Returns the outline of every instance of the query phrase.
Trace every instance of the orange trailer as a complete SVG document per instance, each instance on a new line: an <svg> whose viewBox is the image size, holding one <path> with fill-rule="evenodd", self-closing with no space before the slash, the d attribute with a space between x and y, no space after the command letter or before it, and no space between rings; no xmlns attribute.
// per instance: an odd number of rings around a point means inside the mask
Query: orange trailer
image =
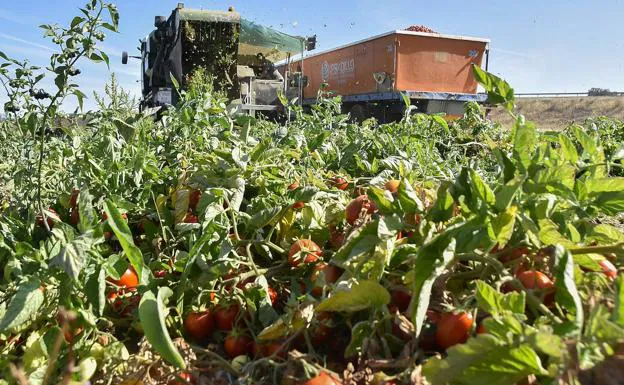
<svg viewBox="0 0 624 385"><path fill-rule="evenodd" d="M477 93L477 83L471 71L471 64L481 66L487 59L489 43L488 39L430 33L402 31L397 30L326 51L310 55L300 60L295 60L281 67L287 74L304 73L308 79L303 89L303 104L314 104L318 91L324 83L327 90L342 96L344 110L350 112L353 118L358 119L374 116L383 121L394 120L402 115L404 107L402 94L407 94L419 111L430 113L444 112L452 116L462 115L464 103L468 101L485 102L486 96Z"/></svg>

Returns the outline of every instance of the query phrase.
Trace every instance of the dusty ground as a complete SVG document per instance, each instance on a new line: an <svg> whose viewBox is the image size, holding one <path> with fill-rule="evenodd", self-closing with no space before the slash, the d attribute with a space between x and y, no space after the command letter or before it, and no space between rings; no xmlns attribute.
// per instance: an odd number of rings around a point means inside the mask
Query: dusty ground
<svg viewBox="0 0 624 385"><path fill-rule="evenodd" d="M543 129L562 129L571 122L582 122L588 117L606 116L624 120L624 97L562 97L560 98L521 98L517 99L517 110L528 119L537 123L538 128ZM511 127L512 121L503 109L493 109L489 116L492 121L499 122L506 127Z"/></svg>

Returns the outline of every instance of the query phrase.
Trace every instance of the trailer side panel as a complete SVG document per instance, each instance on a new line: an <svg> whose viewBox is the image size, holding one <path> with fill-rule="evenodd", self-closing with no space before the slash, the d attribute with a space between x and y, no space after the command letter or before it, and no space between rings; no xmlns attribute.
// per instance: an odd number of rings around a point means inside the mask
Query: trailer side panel
<svg viewBox="0 0 624 385"><path fill-rule="evenodd" d="M476 94L478 85L472 73L471 64L481 66L487 45L484 41L439 38L438 37L404 33L398 33L398 53L396 87L398 91L419 91Z"/></svg>

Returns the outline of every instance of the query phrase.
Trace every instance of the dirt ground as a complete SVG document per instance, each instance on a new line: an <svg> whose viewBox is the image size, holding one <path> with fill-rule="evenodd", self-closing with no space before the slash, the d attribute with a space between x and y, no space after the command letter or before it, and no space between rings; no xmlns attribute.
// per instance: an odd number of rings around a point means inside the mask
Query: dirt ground
<svg viewBox="0 0 624 385"><path fill-rule="evenodd" d="M624 120L624 97L561 97L559 98L521 98L517 99L517 110L529 120L536 122L537 126L542 130L559 129L565 128L570 122L582 122L586 119L591 117L606 116ZM507 113L502 109L493 109L488 117L493 121L498 122L509 128L513 122Z"/></svg>

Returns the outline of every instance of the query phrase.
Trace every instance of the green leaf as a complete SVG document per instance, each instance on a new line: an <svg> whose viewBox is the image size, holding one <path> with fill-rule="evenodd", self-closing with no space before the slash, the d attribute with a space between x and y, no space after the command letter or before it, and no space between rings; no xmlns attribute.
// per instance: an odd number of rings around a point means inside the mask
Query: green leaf
<svg viewBox="0 0 624 385"><path fill-rule="evenodd" d="M145 292L142 296L139 307L139 317L145 336L152 346L167 362L180 369L184 369L185 365L184 360L174 345L169 335L166 323L167 311L165 304L167 300L173 293L168 287L160 287L156 297L152 291Z"/></svg>
<svg viewBox="0 0 624 385"><path fill-rule="evenodd" d="M615 216L621 214L624 210L624 191L618 191L616 192L603 192L595 194L594 198L591 202L591 206L597 209L601 212L607 215Z"/></svg>
<svg viewBox="0 0 624 385"><path fill-rule="evenodd" d="M423 365L423 373L431 385L446 385L450 383L466 385L505 385L514 384L531 374L544 375L548 373L542 366L540 358L534 350L527 344L516 345L508 344L503 340L488 334L469 339L467 343L458 345L449 349L447 358L443 359L436 357L430 359Z"/></svg>
<svg viewBox="0 0 624 385"><path fill-rule="evenodd" d="M519 314L524 314L525 308L525 292L514 292L506 294L501 293L483 281L476 281L476 291L475 295L479 308L488 313L495 315L507 311Z"/></svg>
<svg viewBox="0 0 624 385"><path fill-rule="evenodd" d="M493 105L503 105L508 111L512 111L514 108L514 104L515 98L514 91L507 82L492 74L483 70L478 66L473 64L472 66L474 78L485 88L488 95L488 102Z"/></svg>
<svg viewBox="0 0 624 385"><path fill-rule="evenodd" d="M143 282L143 271L144 261L143 256L139 248L134 243L132 234L126 222L121 215L115 204L109 200L105 200L104 209L107 215L107 221L120 243L124 252L138 276L141 284Z"/></svg>
<svg viewBox="0 0 624 385"><path fill-rule="evenodd" d="M373 331L371 323L367 321L361 321L354 325L351 332L351 339L349 344L345 350L344 357L351 357L361 352L363 343L365 339L372 335Z"/></svg>
<svg viewBox="0 0 624 385"><path fill-rule="evenodd" d="M437 198L433 206L429 212L428 217L434 222L444 222L452 218L453 214L453 205L454 201L452 196L448 190L453 186L448 183L442 183L438 189L437 194Z"/></svg>
<svg viewBox="0 0 624 385"><path fill-rule="evenodd" d="M511 238L513 233L516 220L516 215L518 208L515 206L510 206L506 211L499 214L492 221L492 227L496 236L496 242L500 245L506 245Z"/></svg>
<svg viewBox="0 0 624 385"><path fill-rule="evenodd" d="M412 284L413 290L412 316L412 321L415 326L415 332L418 336L422 329L431 297L431 292L434 281L446 270L449 264L453 261L455 252L456 240L443 233L435 238L420 249L414 261L412 272L414 276Z"/></svg>
<svg viewBox="0 0 624 385"><path fill-rule="evenodd" d="M624 274L620 274L617 278L615 284L616 289L615 294L615 303L613 313L611 319L620 326L624 327Z"/></svg>
<svg viewBox="0 0 624 385"><path fill-rule="evenodd" d="M575 315L575 323L579 333L581 332L584 320L583 305L574 280L574 260L571 254L560 245L557 245L555 250L554 277L556 292L556 299L557 303Z"/></svg>
<svg viewBox="0 0 624 385"><path fill-rule="evenodd" d="M523 179L518 177L510 181L498 188L495 194L495 208L500 212L504 212L512 203L516 195L521 188L524 182Z"/></svg>
<svg viewBox="0 0 624 385"><path fill-rule="evenodd" d="M93 229L68 242L63 244L59 251L55 254L50 262L50 266L56 266L60 267L73 279L77 279L80 273L90 257L89 251L97 244L101 242L101 238L96 238Z"/></svg>
<svg viewBox="0 0 624 385"><path fill-rule="evenodd" d="M106 303L105 299L106 277L106 272L104 268L98 268L94 273L89 276L85 284L85 292L87 299L91 305L95 314L99 316L103 314Z"/></svg>
<svg viewBox="0 0 624 385"><path fill-rule="evenodd" d="M425 208L423 203L412 186L407 179L403 179L400 183L397 193L397 198L401 205L401 206L406 213L420 213L424 212Z"/></svg>
<svg viewBox="0 0 624 385"><path fill-rule="evenodd" d="M178 92L180 91L180 87L179 83L175 77L171 72L170 75L170 79L174 87Z"/></svg>
<svg viewBox="0 0 624 385"><path fill-rule="evenodd" d="M348 290L337 290L333 292L332 296L319 304L316 308L316 312L355 312L370 308L379 308L390 303L390 295L386 289L381 285L374 281L365 280L358 283L353 286Z"/></svg>
<svg viewBox="0 0 624 385"><path fill-rule="evenodd" d="M40 289L41 283L38 279L33 279L20 285L15 294L11 299L5 313L0 321L0 333L4 333L20 326L32 318L38 312L44 301L44 292Z"/></svg>
<svg viewBox="0 0 624 385"><path fill-rule="evenodd" d="M375 204L381 213L384 214L392 213L394 210L394 201L392 197L386 190L378 188L373 186L368 189L367 193L369 197Z"/></svg>
<svg viewBox="0 0 624 385"><path fill-rule="evenodd" d="M471 169L470 171L470 177L471 185L473 190L480 199L488 205L493 205L497 201L493 192L490 188L475 171Z"/></svg>
<svg viewBox="0 0 624 385"><path fill-rule="evenodd" d="M513 138L514 148L513 152L516 159L521 167L522 171L528 169L533 155L537 146L537 131L534 124L530 122L525 122L523 118L518 118L515 124L515 137Z"/></svg>
<svg viewBox="0 0 624 385"><path fill-rule="evenodd" d="M573 164L577 163L579 157L577 152L576 147L570 138L563 134L559 134L559 143L561 147L563 153L566 160Z"/></svg>
<svg viewBox="0 0 624 385"><path fill-rule="evenodd" d="M617 192L624 191L624 177L611 177L609 178L592 178L585 181L585 186L588 194L607 192Z"/></svg>

